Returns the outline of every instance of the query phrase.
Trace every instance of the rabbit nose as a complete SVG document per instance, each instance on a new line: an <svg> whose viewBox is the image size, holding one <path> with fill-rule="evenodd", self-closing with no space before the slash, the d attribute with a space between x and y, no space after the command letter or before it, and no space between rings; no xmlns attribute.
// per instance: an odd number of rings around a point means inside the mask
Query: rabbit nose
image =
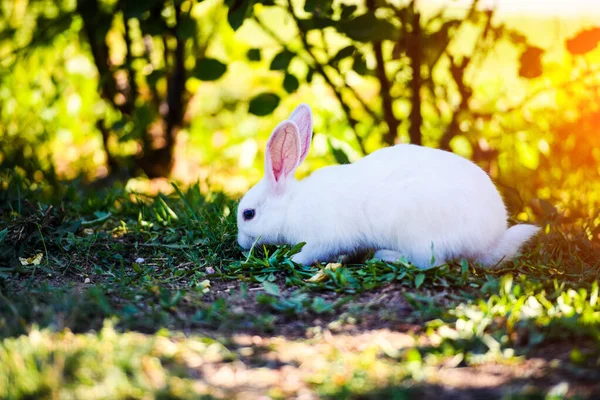
<svg viewBox="0 0 600 400"><path fill-rule="evenodd" d="M244 249L250 249L254 241L253 238L245 234L239 232L238 237L238 244Z"/></svg>

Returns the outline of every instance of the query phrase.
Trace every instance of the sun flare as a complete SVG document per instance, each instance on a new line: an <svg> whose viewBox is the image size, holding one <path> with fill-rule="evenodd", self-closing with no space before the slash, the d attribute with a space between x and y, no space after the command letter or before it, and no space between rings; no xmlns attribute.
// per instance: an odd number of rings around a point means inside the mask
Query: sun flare
<svg viewBox="0 0 600 400"><path fill-rule="evenodd" d="M496 7L499 14L524 14L551 15L564 17L567 16L581 16L600 15L600 2L593 0L572 0L568 1L562 0L482 0L480 2L482 7ZM450 4L457 7L468 7L472 4L472 0L433 0L437 3ZM421 3L426 4L430 1L426 0Z"/></svg>

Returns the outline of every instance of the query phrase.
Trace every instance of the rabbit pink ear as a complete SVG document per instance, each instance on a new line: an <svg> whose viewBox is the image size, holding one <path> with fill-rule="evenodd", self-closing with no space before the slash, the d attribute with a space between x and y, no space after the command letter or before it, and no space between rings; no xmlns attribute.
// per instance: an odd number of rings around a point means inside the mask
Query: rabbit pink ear
<svg viewBox="0 0 600 400"><path fill-rule="evenodd" d="M265 175L272 186L278 191L283 190L286 180L296 169L300 161L300 137L298 133L298 128L294 122L290 121L284 121L275 128L267 143L265 158Z"/></svg>
<svg viewBox="0 0 600 400"><path fill-rule="evenodd" d="M299 134L301 147L299 164L305 159L305 158L309 151L312 138L313 129L312 114L311 108L306 103L300 103L292 113L289 119L297 125Z"/></svg>

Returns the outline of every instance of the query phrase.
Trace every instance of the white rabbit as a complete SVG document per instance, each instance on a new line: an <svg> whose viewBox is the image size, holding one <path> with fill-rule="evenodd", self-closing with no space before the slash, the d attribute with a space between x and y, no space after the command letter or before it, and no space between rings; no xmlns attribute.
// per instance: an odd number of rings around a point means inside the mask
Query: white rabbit
<svg viewBox="0 0 600 400"><path fill-rule="evenodd" d="M265 176L241 199L238 210L238 244L248 250L256 240L258 244L292 244L307 242L292 261L303 264L331 261L339 256L375 250L375 258L393 262L403 256L416 267L426 268L464 257L487 267L509 260L516 255L521 245L535 235L539 228L533 225L519 224L507 229L507 213L501 197L488 175L473 162L449 152L415 145L401 144L379 150L353 164L324 167L301 181L294 179L294 172L307 155L312 138L312 114L309 106L301 103L288 119L276 127L268 140L265 157Z"/></svg>

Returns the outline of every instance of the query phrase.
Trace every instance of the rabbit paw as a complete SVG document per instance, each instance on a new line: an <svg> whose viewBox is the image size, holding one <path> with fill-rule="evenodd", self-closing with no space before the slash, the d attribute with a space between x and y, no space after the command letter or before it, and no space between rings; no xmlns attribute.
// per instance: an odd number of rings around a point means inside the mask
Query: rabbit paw
<svg viewBox="0 0 600 400"><path fill-rule="evenodd" d="M292 256L291 259L294 262L298 264L305 265L311 265L315 263L317 261L314 255L309 252L305 252L303 249L302 251Z"/></svg>
<svg viewBox="0 0 600 400"><path fill-rule="evenodd" d="M414 266L420 269L428 269L432 267L442 265L447 261L440 259L432 259L431 255L424 253L420 255L413 255L410 257L408 257L408 261ZM404 254L398 251L382 249L375 252L374 259L378 259L387 262L397 262Z"/></svg>
<svg viewBox="0 0 600 400"><path fill-rule="evenodd" d="M292 256L291 258L293 262L304 265L312 265L318 262L328 262L332 260L329 254L325 254L317 248L314 247L307 244L302 249L300 252Z"/></svg>
<svg viewBox="0 0 600 400"><path fill-rule="evenodd" d="M387 250L383 249L381 250L377 250L374 255L374 258L377 259L387 262L392 262L392 263L397 261L401 258L403 254L401 252L392 250Z"/></svg>

